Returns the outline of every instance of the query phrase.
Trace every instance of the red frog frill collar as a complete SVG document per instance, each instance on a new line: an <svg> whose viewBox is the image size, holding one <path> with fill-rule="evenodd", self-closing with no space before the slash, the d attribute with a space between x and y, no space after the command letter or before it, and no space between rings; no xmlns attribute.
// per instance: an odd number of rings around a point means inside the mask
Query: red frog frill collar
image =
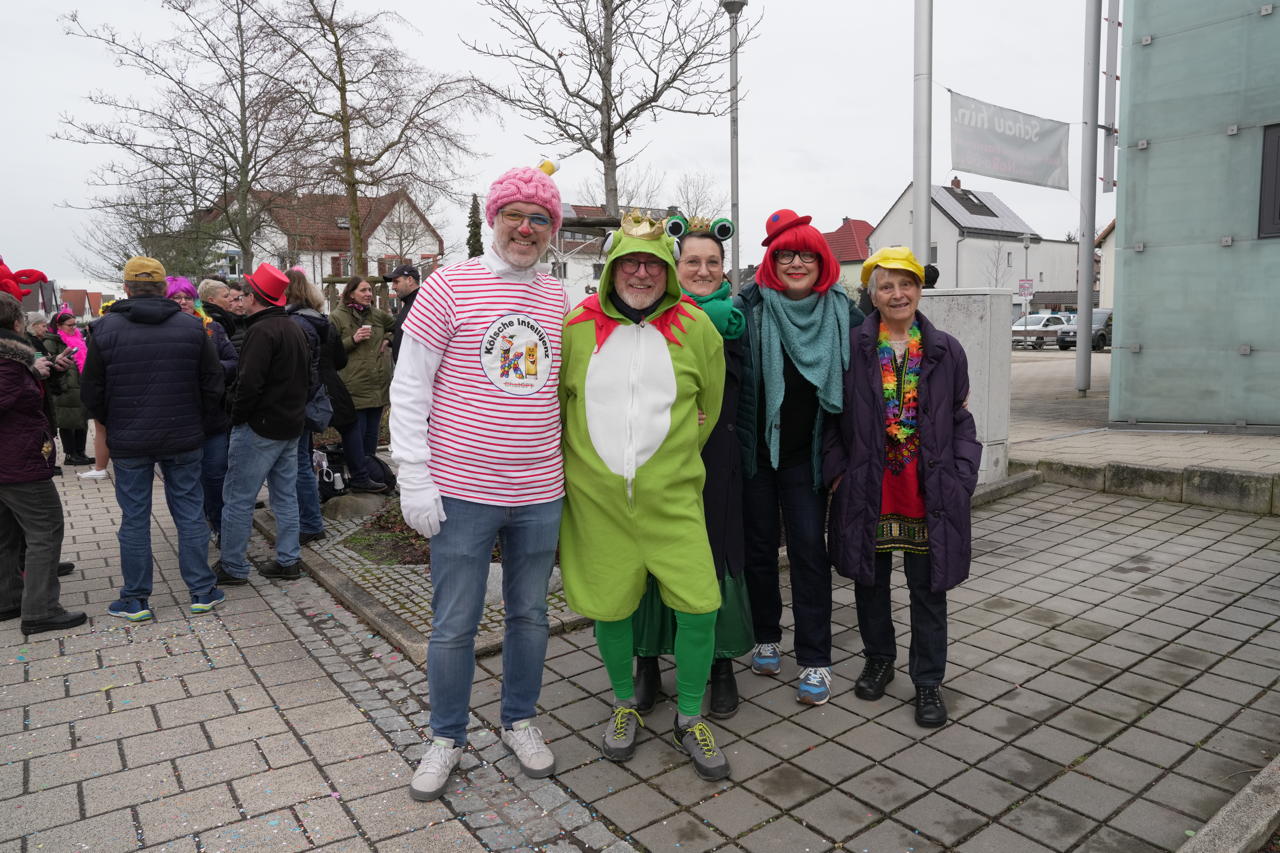
<svg viewBox="0 0 1280 853"><path fill-rule="evenodd" d="M598 294L592 294L580 304L581 310L577 317L569 321L567 325L572 325L590 320L594 322L596 342L595 352L599 352L613 330L621 325L619 320L606 314L601 307ZM682 318L694 319L694 315L687 310L686 306L697 308L697 303L687 296L682 294L680 300L657 316L647 321L662 334L665 339L678 346L683 346L682 342L676 335L673 327L682 333L686 332Z"/></svg>

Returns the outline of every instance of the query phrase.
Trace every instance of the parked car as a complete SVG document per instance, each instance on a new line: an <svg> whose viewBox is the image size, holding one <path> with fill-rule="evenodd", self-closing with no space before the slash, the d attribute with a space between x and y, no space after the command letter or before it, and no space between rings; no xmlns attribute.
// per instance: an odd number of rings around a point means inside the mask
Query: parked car
<svg viewBox="0 0 1280 853"><path fill-rule="evenodd" d="M1066 325L1064 319L1060 316L1048 314L1025 315L1015 321L1012 327L1012 341L1014 346L1029 346L1037 350L1042 349L1047 341L1056 340L1059 330Z"/></svg>
<svg viewBox="0 0 1280 853"><path fill-rule="evenodd" d="M1092 350L1101 351L1110 345L1113 337L1112 330L1112 309L1105 309L1099 308L1092 311ZM1076 324L1067 324L1059 331L1057 340L1059 349L1065 350L1075 347L1077 343L1078 330Z"/></svg>

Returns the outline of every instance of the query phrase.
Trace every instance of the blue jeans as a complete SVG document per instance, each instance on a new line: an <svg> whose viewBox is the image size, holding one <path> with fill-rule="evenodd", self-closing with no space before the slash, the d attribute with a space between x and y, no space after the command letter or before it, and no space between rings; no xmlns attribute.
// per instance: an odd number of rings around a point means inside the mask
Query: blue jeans
<svg viewBox="0 0 1280 853"><path fill-rule="evenodd" d="M120 592L120 599L148 598L152 591L151 507L154 466L160 464L166 503L177 530L179 567L182 579L192 595L207 595L216 585L215 576L207 561L209 533L203 514L203 497L201 483L202 451L198 448L169 457L144 456L113 459L116 499L121 512L121 521L118 534L123 582Z"/></svg>
<svg viewBox="0 0 1280 853"><path fill-rule="evenodd" d="M281 566L292 566L300 559L297 493L297 438L281 440L270 439L257 435L246 423L232 427L229 446L229 463L224 485L221 552L224 572L236 577L247 577L251 568L247 556L255 502L264 480L269 488L269 504L276 521L276 559Z"/></svg>
<svg viewBox="0 0 1280 853"><path fill-rule="evenodd" d="M376 454L382 413L382 407L357 409L355 420L341 431L344 458L351 481L362 481L372 478L381 483L380 470L371 470L366 458Z"/></svg>
<svg viewBox="0 0 1280 853"><path fill-rule="evenodd" d="M202 481L205 517L212 530L216 533L220 533L223 502L222 494L227 468L229 432L223 432L207 437L203 446L202 471Z"/></svg>
<svg viewBox="0 0 1280 853"><path fill-rule="evenodd" d="M546 597L558 538L562 499L546 503L512 507L488 505L443 497L447 519L431 542L431 580L433 587L433 628L429 643L427 670L433 735L453 739L456 745L465 744L469 701L475 665L474 641L483 611L490 556L495 539L501 539L503 562L503 597L505 608L501 720L504 727L535 716L542 680L548 633Z"/></svg>
<svg viewBox="0 0 1280 853"><path fill-rule="evenodd" d="M324 531L324 522L321 513L317 478L312 461L312 434L308 429L298 441L296 491L299 516L300 533L318 533Z"/></svg>
<svg viewBox="0 0 1280 853"><path fill-rule="evenodd" d="M744 480L743 497L745 528L745 571L756 643L778 643L781 639L782 603L779 586L780 515L786 530L786 544L789 561L794 621L794 647L797 664L802 667L831 667L832 576L823 533L827 501L826 491L814 492L812 466L807 462L775 471L767 463L761 464L755 476Z"/></svg>

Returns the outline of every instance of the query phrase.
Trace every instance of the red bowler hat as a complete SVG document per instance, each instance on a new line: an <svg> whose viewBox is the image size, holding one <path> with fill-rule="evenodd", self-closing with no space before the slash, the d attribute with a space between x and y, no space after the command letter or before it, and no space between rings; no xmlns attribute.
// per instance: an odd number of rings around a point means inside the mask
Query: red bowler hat
<svg viewBox="0 0 1280 853"><path fill-rule="evenodd" d="M791 209L781 209L770 215L766 222L767 235L761 245L768 247L780 234L793 227L810 224L812 216L799 216Z"/></svg>
<svg viewBox="0 0 1280 853"><path fill-rule="evenodd" d="M285 293L289 282L288 277L276 267L267 263L261 263L252 275L246 274L243 277L258 298L275 306L284 307L286 300Z"/></svg>

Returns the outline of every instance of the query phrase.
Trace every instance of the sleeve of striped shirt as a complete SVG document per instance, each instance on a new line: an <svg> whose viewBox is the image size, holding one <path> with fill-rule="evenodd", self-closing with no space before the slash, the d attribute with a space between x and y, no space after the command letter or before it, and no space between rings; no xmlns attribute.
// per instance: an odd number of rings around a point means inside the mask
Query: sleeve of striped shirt
<svg viewBox="0 0 1280 853"><path fill-rule="evenodd" d="M402 469L417 465L425 466L431 459L429 440L429 420L433 402L434 380L443 356L414 337L406 337L402 342L401 352L390 388L390 429L392 457Z"/></svg>

